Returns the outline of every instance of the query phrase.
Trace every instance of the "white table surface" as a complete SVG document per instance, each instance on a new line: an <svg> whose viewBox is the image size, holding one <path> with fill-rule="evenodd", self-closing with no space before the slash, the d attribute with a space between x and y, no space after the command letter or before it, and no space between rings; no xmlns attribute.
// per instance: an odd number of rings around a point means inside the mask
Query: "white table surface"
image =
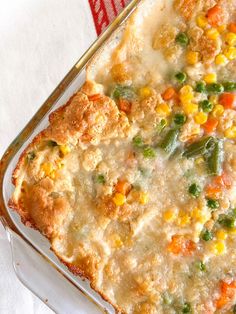
<svg viewBox="0 0 236 314"><path fill-rule="evenodd" d="M93 24L87 0L0 0L0 157L7 147L48 96L95 38L96 34ZM48 314L53 312L35 297L19 282L14 273L10 262L11 260L10 249L3 230L0 225L0 314Z"/></svg>

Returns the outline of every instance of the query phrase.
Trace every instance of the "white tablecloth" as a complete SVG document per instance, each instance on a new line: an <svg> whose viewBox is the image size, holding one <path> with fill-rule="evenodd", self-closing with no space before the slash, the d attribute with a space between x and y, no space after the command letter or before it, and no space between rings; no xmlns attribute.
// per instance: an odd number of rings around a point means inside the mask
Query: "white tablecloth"
<svg viewBox="0 0 236 314"><path fill-rule="evenodd" d="M21 130L47 97L90 44L97 36L92 21L88 0L0 0L0 157L9 144ZM17 279L10 263L11 258L9 245L6 239L3 228L0 227L0 314L42 314L53 313L43 303L31 294Z"/></svg>

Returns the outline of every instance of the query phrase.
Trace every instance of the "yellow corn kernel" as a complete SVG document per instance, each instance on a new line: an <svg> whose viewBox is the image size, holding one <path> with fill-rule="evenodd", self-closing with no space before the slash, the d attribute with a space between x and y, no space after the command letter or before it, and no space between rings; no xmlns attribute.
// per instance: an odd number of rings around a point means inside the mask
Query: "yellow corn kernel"
<svg viewBox="0 0 236 314"><path fill-rule="evenodd" d="M204 124L207 120L208 116L207 114L203 112L200 112L196 114L194 118L194 119L196 123L202 125L200 124Z"/></svg>
<svg viewBox="0 0 236 314"><path fill-rule="evenodd" d="M225 65L227 63L227 59L225 55L221 54L218 54L215 58L215 64L218 65Z"/></svg>
<svg viewBox="0 0 236 314"><path fill-rule="evenodd" d="M49 175L49 176L51 179L55 179L56 175L56 173L54 169Z"/></svg>
<svg viewBox="0 0 236 314"><path fill-rule="evenodd" d="M232 60L236 59L236 47L229 47L225 48L223 52L224 54L227 58L227 59L231 61Z"/></svg>
<svg viewBox="0 0 236 314"><path fill-rule="evenodd" d="M183 226L184 226L190 223L191 217L187 214L183 212L180 212L179 215L178 221L178 225Z"/></svg>
<svg viewBox="0 0 236 314"><path fill-rule="evenodd" d="M219 37L219 33L217 29L213 28L211 28L206 31L206 35L209 39L214 40L215 40Z"/></svg>
<svg viewBox="0 0 236 314"><path fill-rule="evenodd" d="M52 173L53 169L54 171L52 163L48 162L46 162L42 164L41 167L41 168L44 172L46 176L48 176Z"/></svg>
<svg viewBox="0 0 236 314"><path fill-rule="evenodd" d="M216 236L217 240L225 240L227 238L227 234L225 230L221 229L217 231Z"/></svg>
<svg viewBox="0 0 236 314"><path fill-rule="evenodd" d="M180 94L186 94L194 92L193 91L193 90L192 86L188 85L184 85L180 90Z"/></svg>
<svg viewBox="0 0 236 314"><path fill-rule="evenodd" d="M224 111L224 107L221 105L218 104L214 106L212 113L212 115L216 118L220 117L223 113Z"/></svg>
<svg viewBox="0 0 236 314"><path fill-rule="evenodd" d="M226 43L230 45L230 46L234 46L236 43L236 34L232 32L230 32L225 35L225 39Z"/></svg>
<svg viewBox="0 0 236 314"><path fill-rule="evenodd" d="M163 215L164 220L168 222L171 221L172 221L176 218L176 214L174 210L172 209L168 209L170 210L165 211Z"/></svg>
<svg viewBox="0 0 236 314"><path fill-rule="evenodd" d="M150 97L152 95L152 91L149 87L145 86L147 87L143 87L139 89L139 96L144 99Z"/></svg>
<svg viewBox="0 0 236 314"><path fill-rule="evenodd" d="M119 248L123 246L123 242L118 234L114 234L116 235L113 235L112 240L114 249L115 248Z"/></svg>
<svg viewBox="0 0 236 314"><path fill-rule="evenodd" d="M195 163L196 165L200 165L200 164L204 163L204 158L203 157L199 157L195 159Z"/></svg>
<svg viewBox="0 0 236 314"><path fill-rule="evenodd" d="M68 154L68 152L69 154L71 150L69 146L67 145L60 145L59 148L61 152L64 156Z"/></svg>
<svg viewBox="0 0 236 314"><path fill-rule="evenodd" d="M193 51L188 51L186 54L186 60L188 64L192 65L196 64L199 60L199 52Z"/></svg>
<svg viewBox="0 0 236 314"><path fill-rule="evenodd" d="M236 228L235 228L228 230L228 233L231 235L236 235Z"/></svg>
<svg viewBox="0 0 236 314"><path fill-rule="evenodd" d="M214 104L214 105L218 103L218 96L216 95L212 95L209 97L209 101L213 104Z"/></svg>
<svg viewBox="0 0 236 314"><path fill-rule="evenodd" d="M147 204L148 202L148 193L144 192L140 192L139 197L139 203L143 205Z"/></svg>
<svg viewBox="0 0 236 314"><path fill-rule="evenodd" d="M210 74L206 74L203 79L204 79L204 81L208 84L215 83L217 79L216 73L208 73Z"/></svg>
<svg viewBox="0 0 236 314"><path fill-rule="evenodd" d="M186 114L188 115L196 113L198 110L198 106L197 104L189 103L185 103L187 104L183 104L183 109L185 113Z"/></svg>
<svg viewBox="0 0 236 314"><path fill-rule="evenodd" d="M217 255L221 255L225 253L226 251L226 247L224 241L217 240L219 241L215 241L215 243L213 243L212 249L213 253Z"/></svg>
<svg viewBox="0 0 236 314"><path fill-rule="evenodd" d="M57 162L56 160L56 164L58 169L62 169L64 165L59 159Z"/></svg>
<svg viewBox="0 0 236 314"><path fill-rule="evenodd" d="M236 139L236 126L233 126L225 130L224 135L226 138L231 139Z"/></svg>
<svg viewBox="0 0 236 314"><path fill-rule="evenodd" d="M203 15L199 15L198 17L197 15L196 22L197 26L203 29L207 26L208 22L207 18Z"/></svg>
<svg viewBox="0 0 236 314"><path fill-rule="evenodd" d="M226 24L221 24L223 25L220 25L217 29L219 33L222 33L226 30L227 26Z"/></svg>
<svg viewBox="0 0 236 314"><path fill-rule="evenodd" d="M120 193L116 193L113 198L113 202L114 202L116 206L121 206L126 202L126 198L125 195L124 195Z"/></svg>
<svg viewBox="0 0 236 314"><path fill-rule="evenodd" d="M163 103L159 104L158 104L156 108L156 112L161 115L163 116L167 116L170 115L171 111L170 107L167 105L169 104Z"/></svg>

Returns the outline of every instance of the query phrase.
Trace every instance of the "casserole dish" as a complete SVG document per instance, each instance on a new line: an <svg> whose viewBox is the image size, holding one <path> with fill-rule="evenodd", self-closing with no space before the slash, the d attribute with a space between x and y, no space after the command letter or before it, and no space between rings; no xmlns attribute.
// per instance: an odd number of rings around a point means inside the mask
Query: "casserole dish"
<svg viewBox="0 0 236 314"><path fill-rule="evenodd" d="M236 256L235 252L236 216L236 145L236 75L235 71L236 45L235 3L229 0L211 1L206 3L200 0L144 0L122 28L117 30L99 53L88 64L85 83L65 104L49 115L49 125L33 139L21 155L12 176L15 189L8 204L19 213L24 224L37 229L50 240L51 248L62 262L75 274L89 279L91 286L118 311L126 314L183 313L225 313L236 310Z"/></svg>
<svg viewBox="0 0 236 314"><path fill-rule="evenodd" d="M26 228L20 221L19 217L9 209L7 203L12 191L11 174L22 151L37 133L47 125L48 116L50 112L65 103L68 98L84 83L85 77L85 69L88 63L93 56L104 44L113 33L126 19L129 15L136 7L140 0L134 0L124 9L80 59L70 71L41 107L38 111L7 149L1 160L0 171L0 183L1 187L0 198L0 220L6 231L11 244L14 268L17 275L22 282L26 286L46 304L58 313L78 313L78 307L82 313L88 313L113 312L112 307L108 304L97 294L91 289L88 283L72 275L59 261L50 250L48 241L37 232Z"/></svg>

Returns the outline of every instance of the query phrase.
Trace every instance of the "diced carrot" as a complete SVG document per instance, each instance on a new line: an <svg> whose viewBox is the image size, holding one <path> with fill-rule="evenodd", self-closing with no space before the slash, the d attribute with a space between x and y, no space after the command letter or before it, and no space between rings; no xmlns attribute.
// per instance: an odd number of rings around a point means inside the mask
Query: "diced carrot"
<svg viewBox="0 0 236 314"><path fill-rule="evenodd" d="M233 22L228 25L228 30L231 32L236 33L236 23L233 23Z"/></svg>
<svg viewBox="0 0 236 314"><path fill-rule="evenodd" d="M126 195L130 192L131 188L131 184L128 181L124 180L119 180L116 185L115 188L116 192L120 193L124 195Z"/></svg>
<svg viewBox="0 0 236 314"><path fill-rule="evenodd" d="M224 282L226 281L221 281L220 284L220 290L221 294L219 298L216 301L216 307L217 309L221 309L223 307L234 298L236 291L236 282L234 281L229 282L231 283Z"/></svg>
<svg viewBox="0 0 236 314"><path fill-rule="evenodd" d="M216 5L209 9L206 15L209 24L215 27L218 26L223 23L223 12L222 8L218 5Z"/></svg>
<svg viewBox="0 0 236 314"><path fill-rule="evenodd" d="M196 246L194 242L188 239L187 239L182 235L173 235L171 241L168 245L167 248L167 250L176 255L180 254L185 255L190 255L196 248Z"/></svg>
<svg viewBox="0 0 236 314"><path fill-rule="evenodd" d="M207 186L206 187L205 192L207 197L215 199L218 198L219 194L222 192L222 188L221 187L210 184Z"/></svg>
<svg viewBox="0 0 236 314"><path fill-rule="evenodd" d="M208 134L214 132L218 124L218 120L214 118L209 118L206 123L201 126L205 129L203 130Z"/></svg>
<svg viewBox="0 0 236 314"><path fill-rule="evenodd" d="M232 93L225 93L221 95L220 95L219 99L219 103L224 106L224 108L228 109L232 109L234 107L236 100L236 95Z"/></svg>
<svg viewBox="0 0 236 314"><path fill-rule="evenodd" d="M96 94L92 95L89 95L88 98L90 101L95 101L100 99L101 97L102 99L102 95L100 94Z"/></svg>
<svg viewBox="0 0 236 314"><path fill-rule="evenodd" d="M225 188L230 189L232 185L232 178L225 172L223 172L220 176L216 176L213 180L213 184L217 185L216 186Z"/></svg>
<svg viewBox="0 0 236 314"><path fill-rule="evenodd" d="M164 100L166 101L176 97L177 94L176 93L175 89L172 87L168 87L162 94L163 101Z"/></svg>
<svg viewBox="0 0 236 314"><path fill-rule="evenodd" d="M131 111L131 104L128 100L124 99L120 99L119 102L119 106L120 110L126 112L124 113L129 114Z"/></svg>

